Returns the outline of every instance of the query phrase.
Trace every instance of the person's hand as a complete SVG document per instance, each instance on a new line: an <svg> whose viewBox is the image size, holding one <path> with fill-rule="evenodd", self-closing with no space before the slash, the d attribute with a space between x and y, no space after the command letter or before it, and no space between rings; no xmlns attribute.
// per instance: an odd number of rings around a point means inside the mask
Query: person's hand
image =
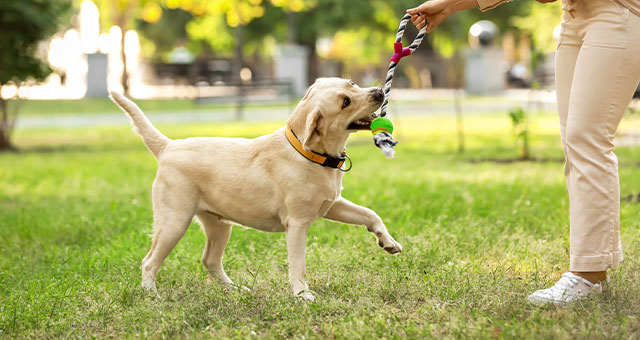
<svg viewBox="0 0 640 340"><path fill-rule="evenodd" d="M427 33L429 33L449 16L457 11L472 8L477 8L478 6L477 0L433 0L431 1L427 1L415 8L407 10L407 13L411 15L411 20L418 29L422 29L427 24ZM541 0L545 2L550 0Z"/></svg>
<svg viewBox="0 0 640 340"><path fill-rule="evenodd" d="M433 1L427 1L415 8L407 10L407 13L411 15L411 20L418 29L422 29L427 24L427 32L429 33L438 25L453 13L448 5L446 1L438 0Z"/></svg>

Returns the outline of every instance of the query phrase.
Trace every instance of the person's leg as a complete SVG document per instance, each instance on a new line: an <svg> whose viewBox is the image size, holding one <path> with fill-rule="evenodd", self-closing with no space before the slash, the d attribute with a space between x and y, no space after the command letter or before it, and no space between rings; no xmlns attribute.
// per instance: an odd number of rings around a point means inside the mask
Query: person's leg
<svg viewBox="0 0 640 340"><path fill-rule="evenodd" d="M555 79L556 85L557 101L561 133L562 144L565 149L565 155L567 154L566 145L566 133L567 119L569 111L569 105L576 64L584 36L580 30L582 26L581 21L585 18L579 17L576 18L567 13L563 24L562 31L556 54L556 75ZM573 273L584 278L593 283L597 283L606 279L606 271L601 271L597 272L575 272ZM565 156L565 173L568 189L570 189L571 167L571 159Z"/></svg>
<svg viewBox="0 0 640 340"><path fill-rule="evenodd" d="M558 47L556 53L555 82L562 144L565 149L565 165L564 169L567 182L567 186L569 185L570 171L571 170L570 161L566 156L566 126L569 109L569 104L576 63L582 42L583 36L579 30L581 18L574 18L567 13L562 24L562 31L558 43Z"/></svg>
<svg viewBox="0 0 640 340"><path fill-rule="evenodd" d="M586 30L586 34L576 62L565 128L565 150L570 174L567 178L570 200L570 271L594 284L606 279L606 270L617 266L622 259L619 226L619 185L616 156L613 151L616 130L640 78L640 38L640 19L615 2L596 0L585 5L587 12L597 13Z"/></svg>
<svg viewBox="0 0 640 340"><path fill-rule="evenodd" d="M617 266L622 259L619 232L619 186L617 174L617 161L613 152L613 140L616 129L640 77L640 43L640 19L615 2L606 0L591 0L582 3L576 17L563 24L564 28L557 54L556 78L562 138L566 160L565 171L570 199L570 213L571 225L570 238L571 256L570 273L565 273L559 281L551 288L539 290L529 296L529 301L536 304L554 303L561 304L603 291L603 286L598 283L606 278L606 269Z"/></svg>

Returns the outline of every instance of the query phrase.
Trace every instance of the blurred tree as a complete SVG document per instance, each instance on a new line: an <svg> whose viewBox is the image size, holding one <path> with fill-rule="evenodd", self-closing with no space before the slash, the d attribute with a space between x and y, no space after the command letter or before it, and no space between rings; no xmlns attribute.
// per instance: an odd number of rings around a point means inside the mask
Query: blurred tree
<svg viewBox="0 0 640 340"><path fill-rule="evenodd" d="M243 49L254 49L258 46L263 48L269 44L262 43L266 40L305 45L308 50L309 79L313 81L318 75L318 55L316 49L318 39L335 35L335 42L331 57L341 60L357 59L361 64L378 63L381 52L388 53L391 48L397 26L400 18L413 1L405 0L390 2L379 0L352 0L348 2L341 0L243 0L221 1L208 2L204 15L198 17L187 25L187 31L192 39L207 42L216 52L228 55L241 62Z"/></svg>
<svg viewBox="0 0 640 340"><path fill-rule="evenodd" d="M163 34L169 27L180 26L190 18L186 16L164 20L163 11L169 10L173 17L173 9L191 13L194 17L186 24L185 32L192 41L203 43L208 46L218 55L233 57L236 71L242 66L244 56L249 50L253 53L269 50L278 41L305 45L309 51L309 80L315 79L318 74L318 58L316 47L320 38L331 36L333 49L325 56L357 65L377 65L389 51L400 18L407 8L415 6L419 1L409 0L386 1L381 0L240 0L93 0L112 4L110 8L125 8L124 13L139 14L143 34L161 50L175 42L173 30L171 34ZM478 20L486 19L494 21L502 31L522 29L530 31L545 24L544 15L536 13L539 9L533 1L521 1L508 4L486 13L475 10L456 13L429 36L425 45L430 44L445 57L452 57L466 46L470 26ZM536 14L528 26L513 17L526 17L531 13Z"/></svg>
<svg viewBox="0 0 640 340"><path fill-rule="evenodd" d="M265 37L274 34L278 26L276 20L282 18L282 13L276 10L271 3L261 0L214 0L206 2L204 13L187 25L187 31L192 39L206 43L220 55L233 56L232 73L234 77L239 77L240 70L244 63L244 50L253 43L261 43Z"/></svg>
<svg viewBox="0 0 640 340"><path fill-rule="evenodd" d="M554 29L561 23L563 15L562 6L561 2L543 4L532 1L527 1L523 15L512 17L510 21L513 25L522 31L528 32L531 36L535 47L542 53L554 52L556 45L556 40L554 36Z"/></svg>
<svg viewBox="0 0 640 340"><path fill-rule="evenodd" d="M129 87L128 82L128 72L126 63L125 46L125 33L134 26L134 19L138 16L146 15L148 19L153 18L160 19L161 11L158 15L158 2L161 0L92 0L98 8L100 13L100 20L103 27L108 28L114 25L118 27L121 31L120 48L121 59L123 66L123 71L121 81L124 93L128 94Z"/></svg>
<svg viewBox="0 0 640 340"><path fill-rule="evenodd" d="M290 20L294 25L293 29L295 33L295 42L306 47L309 51L308 58L308 78L311 83L319 76L319 65L317 49L316 48L318 39L324 36L334 36L339 30L353 29L363 26L376 30L381 24L376 21L380 18L376 14L376 5L382 4L382 1L357 0L346 1L336 0L317 0L313 7L295 14L295 20ZM365 29L361 33L360 40L356 43L365 42L370 32ZM358 51L358 45L346 46L345 50Z"/></svg>
<svg viewBox="0 0 640 340"><path fill-rule="evenodd" d="M535 1L515 1L502 5L488 12L482 12L478 10L470 10L458 12L453 15L438 26L429 36L435 48L445 57L452 57L457 50L461 50L468 46L468 33L471 26L476 22L482 20L489 20L496 24L501 32L519 29L514 24L512 18L519 16L525 17L529 15L531 8L530 3ZM543 26L546 23L536 23Z"/></svg>
<svg viewBox="0 0 640 340"><path fill-rule="evenodd" d="M142 49L145 57L154 60L166 60L166 56L180 43L185 42L189 39L186 29L187 24L194 18L193 14L180 8L173 9L162 6L159 18L150 21L143 15L141 19L138 19L136 23L138 31L143 39L141 39Z"/></svg>
<svg viewBox="0 0 640 340"><path fill-rule="evenodd" d="M52 72L51 68L38 57L38 44L57 32L63 19L68 19L67 15L71 6L70 0L23 0L19 1L0 1L0 47L0 94L3 86L10 85L20 86L24 82L29 80L42 81ZM0 128L0 151L13 150L14 148L10 140L17 113L18 105L15 105L13 112L10 112L9 101L0 95L0 108L1 113Z"/></svg>

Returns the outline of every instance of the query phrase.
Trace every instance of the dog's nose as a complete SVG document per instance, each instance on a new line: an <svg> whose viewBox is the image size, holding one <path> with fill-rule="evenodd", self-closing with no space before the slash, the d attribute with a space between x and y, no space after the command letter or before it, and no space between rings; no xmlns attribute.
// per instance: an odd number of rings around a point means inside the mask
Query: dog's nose
<svg viewBox="0 0 640 340"><path fill-rule="evenodd" d="M381 88L377 88L372 91L372 96L373 100L378 102L382 102L384 98L384 94L382 89Z"/></svg>

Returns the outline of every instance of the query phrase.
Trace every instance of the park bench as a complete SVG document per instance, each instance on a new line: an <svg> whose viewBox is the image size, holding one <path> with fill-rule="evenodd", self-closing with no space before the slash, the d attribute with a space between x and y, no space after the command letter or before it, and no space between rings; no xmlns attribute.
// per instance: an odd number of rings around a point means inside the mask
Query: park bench
<svg viewBox="0 0 640 340"><path fill-rule="evenodd" d="M285 103L291 107L296 99L293 89L293 85L291 81L275 80L259 80L261 81L244 82L240 81L234 82L220 83L204 86L196 86L197 94L194 99L194 105L213 104L226 104L231 103L235 105L236 115L236 120L242 120L244 107L247 103L270 104L278 104Z"/></svg>

